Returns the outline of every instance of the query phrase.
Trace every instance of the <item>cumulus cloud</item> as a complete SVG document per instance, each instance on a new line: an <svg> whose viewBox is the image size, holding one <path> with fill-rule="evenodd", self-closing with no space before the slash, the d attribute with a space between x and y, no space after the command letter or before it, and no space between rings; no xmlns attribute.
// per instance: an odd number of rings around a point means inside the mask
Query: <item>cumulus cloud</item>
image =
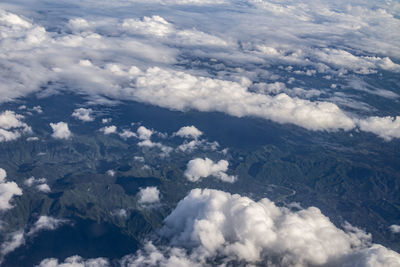
<svg viewBox="0 0 400 267"><path fill-rule="evenodd" d="M143 126L140 126L137 130L137 134L138 138L142 140L146 140L150 139L154 132L154 131Z"/></svg>
<svg viewBox="0 0 400 267"><path fill-rule="evenodd" d="M389 228L392 233L400 233L400 225L396 225L394 224L389 227Z"/></svg>
<svg viewBox="0 0 400 267"><path fill-rule="evenodd" d="M103 127L99 130L102 132L106 135L113 134L117 133L117 127L114 125L112 125L110 126Z"/></svg>
<svg viewBox="0 0 400 267"><path fill-rule="evenodd" d="M126 129L125 129L121 132L123 133L119 133L119 136L123 138L123 139L127 139L133 137L138 137L136 133Z"/></svg>
<svg viewBox="0 0 400 267"><path fill-rule="evenodd" d="M175 134L177 136L185 138L192 138L196 139L202 135L203 133L194 126L193 125L191 126L185 126L179 129Z"/></svg>
<svg viewBox="0 0 400 267"><path fill-rule="evenodd" d="M257 202L245 197L216 190L202 189L194 189L184 199L180 201L175 209L164 221L164 225L160 233L168 241L169 245L157 247L150 243L136 254L127 256L122 261L124 266L138 266L142 265L151 266L199 266L247 264L265 264L273 266L395 266L400 263L400 254L376 244L371 244L371 236L357 228L348 224L342 229L337 227L315 207L293 211L284 207L279 207L266 198Z"/></svg>
<svg viewBox="0 0 400 267"><path fill-rule="evenodd" d="M171 153L173 149L170 147L163 144L159 142L155 142L151 141L151 138L155 131L147 128L143 126L141 126L137 129L136 136L136 137L140 139L141 140L138 144L138 146L143 147L153 148L155 147L161 150L163 152L159 155L162 156L166 156L170 154L168 153Z"/></svg>
<svg viewBox="0 0 400 267"><path fill-rule="evenodd" d="M389 116L385 117L378 117L374 116L366 119L359 120L359 126L362 131L371 132L388 141L392 140L394 138L400 138L400 116L392 117Z"/></svg>
<svg viewBox="0 0 400 267"><path fill-rule="evenodd" d="M72 135L72 134L69 129L68 124L64 122L59 122L57 123L50 123L50 125L53 131L52 136L53 138L58 139L69 139Z"/></svg>
<svg viewBox="0 0 400 267"><path fill-rule="evenodd" d="M59 260L54 258L50 258L42 260L39 265L36 266L39 267L73 267L77 266L82 267L106 267L110 266L110 264L108 260L104 258L86 259L88 260L86 260L79 256L72 256L65 259L64 262L59 262Z"/></svg>
<svg viewBox="0 0 400 267"><path fill-rule="evenodd" d="M232 183L236 181L238 177L226 174L229 164L226 160L222 160L215 162L208 158L196 158L188 162L187 167L184 173L184 175L188 180L192 182L196 182L205 177L212 176L223 181Z"/></svg>
<svg viewBox="0 0 400 267"><path fill-rule="evenodd" d="M78 108L77 110L76 108L72 114L72 116L76 118L85 122L89 122L94 120L94 117L92 116L93 110L89 108L90 109L82 108Z"/></svg>
<svg viewBox="0 0 400 267"><path fill-rule="evenodd" d="M0 211L5 211L10 209L13 207L10 202L14 196L20 196L22 195L22 191L20 187L14 182L6 182L6 179L7 175L5 170L1 168L0 169Z"/></svg>
<svg viewBox="0 0 400 267"><path fill-rule="evenodd" d="M36 178L33 176L29 178L24 181L24 183L25 185L30 187L31 186L37 184L41 184L46 183L47 179L45 178Z"/></svg>
<svg viewBox="0 0 400 267"><path fill-rule="evenodd" d="M35 223L27 234L29 237L29 235L33 235L40 231L47 230L52 230L52 231L58 228L62 225L68 223L69 221L64 219L60 219L43 215L45 216L40 216L38 220Z"/></svg>
<svg viewBox="0 0 400 267"><path fill-rule="evenodd" d="M40 191L44 193L48 193L51 192L50 186L48 184L44 183L45 184L40 184L35 187Z"/></svg>
<svg viewBox="0 0 400 267"><path fill-rule="evenodd" d="M151 204L158 203L160 199L160 193L157 187L148 187L144 188L141 188L138 194L139 194L139 198L138 202L141 204Z"/></svg>
<svg viewBox="0 0 400 267"><path fill-rule="evenodd" d="M23 231L15 231L17 232L13 232L7 235L5 239L1 245L0 251L1 253L1 259L0 257L1 261L5 255L13 251L25 243L25 239Z"/></svg>
<svg viewBox="0 0 400 267"><path fill-rule="evenodd" d="M48 184L46 183L47 179L45 178L38 178L38 179L32 176L24 181L24 183L25 185L30 187L34 185L36 186L37 190L42 192L47 193L51 192L51 190Z"/></svg>
<svg viewBox="0 0 400 267"><path fill-rule="evenodd" d="M29 133L32 131L30 127L25 123L21 120L25 117L14 112L9 110L7 110L0 113L0 142L7 141L11 141L17 139L24 133Z"/></svg>

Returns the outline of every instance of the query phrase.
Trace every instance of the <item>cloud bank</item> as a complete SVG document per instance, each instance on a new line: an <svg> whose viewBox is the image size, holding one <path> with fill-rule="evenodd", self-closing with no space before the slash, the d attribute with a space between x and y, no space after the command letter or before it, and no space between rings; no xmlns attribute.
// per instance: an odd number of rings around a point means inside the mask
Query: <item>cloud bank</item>
<svg viewBox="0 0 400 267"><path fill-rule="evenodd" d="M386 136L364 124L373 120L374 116L361 119L360 126L358 116L346 112L333 102L334 98L323 98L321 93L313 89L289 88L282 82L282 74L273 74L271 70L259 70L258 64L276 64L278 69L285 70L288 82L298 79L299 75L311 76L322 75L327 79L345 76L351 73L358 75L371 74L381 71L399 72L400 68L391 58L400 58L400 51L394 43L393 32L381 31L389 25L394 28L400 25L399 20L391 13L392 3L377 4L379 8L365 3L351 2L346 10L334 3L306 2L292 2L248 1L248 7L239 11L237 6L229 2L231 18L238 22L237 29L228 31L215 21L221 17L216 17L204 26L204 31L186 27L185 22L174 16L176 11L167 8L171 14L170 19L155 15L138 18L94 18L72 17L66 25L58 25L66 29L58 32L48 32L44 27L16 14L2 10L0 14L1 39L1 61L2 101L7 101L34 91L70 90L92 96L94 102L103 103L109 99L135 100L179 111L195 110L206 112L221 112L238 117L257 117L284 124L289 123L311 130L338 131L359 128L375 133L386 139L398 138L397 133ZM272 77L281 81L271 83L281 87L268 88L263 93L249 90L252 83ZM197 68L177 69L174 63L187 64L192 61L187 54L189 50L191 57L202 59L195 62L200 66L216 68L209 72ZM75 117L90 120L90 116L82 110L76 110ZM55 88L53 81L68 85L62 89ZM200 3L196 1L183 1L182 4ZM331 92L323 91L332 96L335 87L330 87ZM354 38L354 31L364 38ZM222 62L217 64L206 63L201 60L215 62ZM307 88L307 79L300 78ZM318 95L318 100L306 99ZM332 28L338 33L332 37ZM341 46L334 45L342 42L347 45ZM211 5L207 2L201 1L202 5ZM130 1L127 5L141 2ZM353 49L359 49L359 56ZM298 25L294 31L292 25ZM276 23L282 20L286 23Z"/></svg>

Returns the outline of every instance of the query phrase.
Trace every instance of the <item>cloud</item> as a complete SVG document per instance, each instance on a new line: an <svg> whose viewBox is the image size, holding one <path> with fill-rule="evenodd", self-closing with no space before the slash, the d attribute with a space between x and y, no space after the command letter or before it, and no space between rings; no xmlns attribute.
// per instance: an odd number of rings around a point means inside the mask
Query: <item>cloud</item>
<svg viewBox="0 0 400 267"><path fill-rule="evenodd" d="M238 117L259 117L283 124L289 123L311 130L353 130L356 126L356 116L347 113L323 97L318 101L310 101L299 97L319 96L319 92L302 89L283 91L281 81L269 85L263 94L249 91L248 83L238 82L238 76L247 76L259 80L264 80L262 73L269 73L268 77L274 76L272 71L261 70L253 64L291 65L284 69L290 77L292 72L310 74L327 73L341 77L351 71L357 74L374 73L380 70L398 72L400 67L393 58L400 58L400 51L394 41L393 32L383 31L388 24L395 29L400 23L391 12L391 4L379 3L380 8L364 3L352 2L347 9L333 3L307 2L274 3L267 1L250 1L250 5L243 9L226 2L231 7L225 12L214 14L216 18L201 17L200 22L207 18L207 23L201 23L203 31L197 30L195 23L191 29L185 24L190 21L187 17L180 19L174 9L168 9L168 20L159 15L124 19L93 17L91 21L86 18L74 17L65 25L68 29L48 33L45 28L36 24L32 21L6 11L1 12L1 30L6 33L0 48L3 53L0 79L4 88L0 90L4 101L25 95L44 86L48 93L58 89L52 84L68 84L67 88L74 88L74 92L88 95L97 103L116 100L135 100L175 110L196 110L204 112L221 112ZM226 23L219 23L227 19L235 21L235 29L229 28ZM177 60L185 71L174 70ZM187 4L199 3L204 4L209 2L181 1ZM14 138L8 133L3 133L4 138ZM200 66L184 67L191 62ZM203 69L208 66L214 70L209 72ZM192 21L199 22L200 17L195 16ZM245 69L259 69L243 72L243 63ZM342 43L347 44L338 47L333 44ZM211 65L210 59L220 63ZM77 2L77 6L90 4ZM139 2L127 1L127 5ZM307 80L302 81L308 86Z"/></svg>
<svg viewBox="0 0 400 267"><path fill-rule="evenodd" d="M175 134L177 136L185 138L191 138L196 139L202 135L203 133L194 126L193 125L191 126L185 126L179 129Z"/></svg>
<svg viewBox="0 0 400 267"><path fill-rule="evenodd" d="M6 235L6 238L1 245L1 261L4 257L4 256L13 251L25 243L25 240L23 231L16 231Z"/></svg>
<svg viewBox="0 0 400 267"><path fill-rule="evenodd" d="M31 186L37 184L41 184L46 183L47 179L45 178L36 178L33 176L31 176L31 177L25 180L24 183L25 185L30 187Z"/></svg>
<svg viewBox="0 0 400 267"><path fill-rule="evenodd" d="M346 130L354 129L355 125L351 117L345 114L339 107L332 103L319 101L315 102L298 98L293 98L283 93L275 96L265 95L249 92L246 87L238 83L216 79L193 76L184 72L168 70L159 68L150 68L143 74L138 76L136 80L136 88L132 90L132 94L136 100L171 109L184 111L191 109L210 112L215 111L223 112L233 116L240 117L248 116L253 117L259 117L281 123L291 123L310 130L329 130L333 131L341 129Z"/></svg>
<svg viewBox="0 0 400 267"><path fill-rule="evenodd" d="M173 150L172 148L163 144L159 142L154 142L150 140L150 139L155 132L156 131L147 128L143 126L141 126L137 129L136 136L136 137L140 139L141 140L138 144L138 146L142 147L146 147L153 148L155 147L160 149L163 152L159 155L161 156L168 156Z"/></svg>
<svg viewBox="0 0 400 267"><path fill-rule="evenodd" d="M6 141L10 141L18 139L22 134L27 133L31 133L32 131L30 127L25 123L20 120L24 118L24 116L15 113L15 112L8 110L1 112L0 115L0 142Z"/></svg>
<svg viewBox="0 0 400 267"><path fill-rule="evenodd" d="M400 225L396 225L394 224L389 227L389 228L392 233L400 233Z"/></svg>
<svg viewBox="0 0 400 267"><path fill-rule="evenodd" d="M72 116L76 118L85 122L89 122L94 120L94 117L91 116L93 112L93 110L89 108L89 109L82 108L78 108L77 110L76 108L72 114Z"/></svg>
<svg viewBox="0 0 400 267"><path fill-rule="evenodd" d="M56 139L69 139L72 135L72 134L69 129L68 124L64 122L60 122L56 123L50 123L50 125L53 131L52 137Z"/></svg>
<svg viewBox="0 0 400 267"><path fill-rule="evenodd" d="M62 261L61 264L58 259L52 258L45 259L41 261L39 265L36 266L39 267L73 267L77 266L82 267L106 267L110 266L110 264L108 260L104 258L99 258L84 260L82 257L78 256L73 256L66 258L63 263Z"/></svg>
<svg viewBox="0 0 400 267"><path fill-rule="evenodd" d="M40 184L36 186L38 190L42 192L47 193L51 192L51 190L48 184L44 183L45 184Z"/></svg>
<svg viewBox="0 0 400 267"><path fill-rule="evenodd" d="M155 131L145 128L147 127L141 126L137 129L137 134L138 138L142 140L146 140L150 139L154 132Z"/></svg>
<svg viewBox="0 0 400 267"><path fill-rule="evenodd" d="M184 173L184 175L188 180L192 182L196 182L205 177L212 176L225 182L233 183L237 180L237 176L231 176L226 174L229 164L226 160L222 160L215 162L208 158L203 159L201 158L196 158L188 162L187 167Z"/></svg>
<svg viewBox="0 0 400 267"><path fill-rule="evenodd" d="M22 195L22 191L20 187L14 182L6 182L6 179L7 175L5 170L1 168L0 169L0 211L5 211L10 209L13 207L10 203L10 202L14 196L20 196Z"/></svg>
<svg viewBox="0 0 400 267"><path fill-rule="evenodd" d="M138 194L139 194L139 198L138 202L141 204L151 204L158 203L160 199L160 193L157 187L148 187L144 188L141 188Z"/></svg>
<svg viewBox="0 0 400 267"><path fill-rule="evenodd" d="M0 264L4 257L4 256L13 251L19 247L25 244L27 236L28 237L34 236L37 233L44 230L54 230L64 224L69 223L69 221L64 219L59 219L47 216L40 216L39 218L27 233L22 230L16 231L9 234L5 236L5 238L2 243L0 249ZM52 266L51 264L47 266Z"/></svg>
<svg viewBox="0 0 400 267"><path fill-rule="evenodd" d="M52 231L69 222L68 220L62 219L58 219L53 217L47 216L43 215L45 216L40 216L38 220L35 223L27 234L29 236L33 235L41 231L46 230L52 230Z"/></svg>
<svg viewBox="0 0 400 267"><path fill-rule="evenodd" d="M389 141L395 138L400 138L400 116L392 117L388 116L384 117L378 117L374 116L366 119L361 119L359 122L359 126L362 131L374 133L375 134L387 141Z"/></svg>
<svg viewBox="0 0 400 267"><path fill-rule="evenodd" d="M157 246L149 243L135 255L128 255L122 259L123 266L200 266L250 264L265 264L273 266L380 266L395 266L400 263L400 254L379 245L370 243L371 239L370 235L353 226L346 224L343 229L338 228L315 207L293 211L287 208L277 206L272 202L265 198L256 202L246 197L217 190L201 189L194 189L183 199L165 220L160 235L168 242L166 246Z"/></svg>
<svg viewBox="0 0 400 267"><path fill-rule="evenodd" d="M123 133L119 133L119 136L123 138L123 139L127 139L133 137L138 137L137 134L129 130L125 129L121 132Z"/></svg>
<svg viewBox="0 0 400 267"><path fill-rule="evenodd" d="M110 126L103 127L99 130L102 132L106 135L113 134L117 133L117 127L114 125L112 125Z"/></svg>

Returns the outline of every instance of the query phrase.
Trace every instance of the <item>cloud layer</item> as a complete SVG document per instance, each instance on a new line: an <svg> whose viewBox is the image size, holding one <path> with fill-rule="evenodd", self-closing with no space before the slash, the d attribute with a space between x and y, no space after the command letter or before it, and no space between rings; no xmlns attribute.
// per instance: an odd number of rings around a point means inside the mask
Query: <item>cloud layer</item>
<svg viewBox="0 0 400 267"><path fill-rule="evenodd" d="M204 112L220 112L239 117L259 117L283 124L289 123L311 130L323 130L330 131L360 129L374 133L387 140L398 137L397 131L385 135L374 120L375 116L359 118L357 114L347 113L338 105L342 103L364 105L350 95L340 94L337 84L328 88L313 89L307 78L319 76L328 81L332 79L339 80L350 75L360 76L385 71L396 73L400 71L400 65L394 62L400 57L400 51L395 44L400 34L382 30L389 27L396 28L400 25L399 19L393 13L398 7L392 3L369 4L353 1L345 8L336 3L315 1L305 2L246 1L246 8L240 8L233 2L225 2L220 6L214 7L228 9L203 23L205 18L193 13L194 18L175 16L177 11L168 5L211 5L211 1L162 1L168 11L166 16L156 15L120 19L109 17L68 17L68 23L58 22L62 30L52 33L34 21L4 10L0 11L1 43L1 82L2 101L7 101L34 91L42 91L43 96L55 90L70 90L88 95L97 103L105 103L111 99L135 100L175 110L196 110ZM88 121L92 120L89 109L81 109L74 111L74 117ZM221 23L222 19L236 21L235 29L230 28L228 23ZM124 5L143 5L142 1L124 1ZM267 86L267 90L251 90L263 84L280 86ZM300 81L304 88L289 86L293 81ZM121 5L120 0L107 3L111 8ZM93 2L81 3L75 1L77 5L87 6ZM147 2L156 5L159 1ZM268 69L259 69L260 64ZM57 84L66 84L57 89ZM387 117L377 117L379 121ZM394 92L385 90L393 96Z"/></svg>

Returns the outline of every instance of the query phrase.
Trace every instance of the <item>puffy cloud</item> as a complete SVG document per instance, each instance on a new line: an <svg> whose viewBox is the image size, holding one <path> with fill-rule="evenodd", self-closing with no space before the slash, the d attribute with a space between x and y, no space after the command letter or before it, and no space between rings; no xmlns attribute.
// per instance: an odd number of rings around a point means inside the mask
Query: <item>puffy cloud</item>
<svg viewBox="0 0 400 267"><path fill-rule="evenodd" d="M120 135L123 139L127 139L133 137L138 137L137 134L129 130L125 129L121 132L123 133L119 133L119 137Z"/></svg>
<svg viewBox="0 0 400 267"><path fill-rule="evenodd" d="M396 225L394 224L389 227L389 228L392 233L400 233L400 225Z"/></svg>
<svg viewBox="0 0 400 267"><path fill-rule="evenodd" d="M5 181L7 176L6 172L4 169L0 168L0 211L5 211L12 208L13 207L10 203L10 202L14 196L20 196L22 195L22 191L20 187L14 182L7 182Z"/></svg>
<svg viewBox="0 0 400 267"><path fill-rule="evenodd" d="M51 190L48 184L44 183L45 184L40 184L36 186L37 189L42 192L47 193L51 192Z"/></svg>
<svg viewBox="0 0 400 267"><path fill-rule="evenodd" d="M40 178L36 179L36 178L32 176L24 181L24 183L25 185L30 187L34 185L36 185L37 190L41 191L42 192L47 193L51 192L51 190L48 184L46 184L46 178Z"/></svg>
<svg viewBox="0 0 400 267"><path fill-rule="evenodd" d="M7 110L0 113L0 142L6 141L10 141L14 140L18 138L24 133L29 133L31 132L31 128L25 123L20 120L24 118L24 116L15 113L15 112L8 110Z"/></svg>
<svg viewBox="0 0 400 267"><path fill-rule="evenodd" d="M82 108L78 108L77 110L76 108L72 114L72 116L80 120L87 122L93 121L94 119L94 117L92 117L93 110L89 108L89 109Z"/></svg>
<svg viewBox="0 0 400 267"><path fill-rule="evenodd" d="M154 131L143 126L140 126L137 130L137 134L138 138L142 140L146 140L150 139L154 132Z"/></svg>
<svg viewBox="0 0 400 267"><path fill-rule="evenodd" d="M158 203L160 199L160 193L157 187L148 187L144 188L141 188L138 194L139 194L139 198L138 202L141 204L151 204Z"/></svg>
<svg viewBox="0 0 400 267"><path fill-rule="evenodd" d="M105 173L108 175L113 177L113 175L114 177L116 173L115 170L109 170Z"/></svg>
<svg viewBox="0 0 400 267"><path fill-rule="evenodd" d="M117 133L117 127L113 125L109 126L107 126L100 129L101 133L102 132L106 135L113 134Z"/></svg>
<svg viewBox="0 0 400 267"><path fill-rule="evenodd" d="M222 160L215 162L208 158L203 159L201 158L195 158L197 159L190 160L187 165L187 169L185 170L184 175L189 181L194 182L198 181L204 177L212 176L219 179L223 181L232 183L237 180L237 176L231 176L226 174L229 164L226 160Z"/></svg>
<svg viewBox="0 0 400 267"><path fill-rule="evenodd" d="M118 209L113 211L112 210L111 215L116 216L122 218L127 218L128 214L128 212L124 209Z"/></svg>
<svg viewBox="0 0 400 267"><path fill-rule="evenodd" d="M359 126L362 131L371 132L379 136L387 141L393 140L391 139L396 138L400 138L400 116L392 117L389 116L385 117L378 117L374 116L366 119L359 120Z"/></svg>
<svg viewBox="0 0 400 267"><path fill-rule="evenodd" d="M67 223L70 221L63 219L59 219L48 216L40 216L33 226L27 234L28 235L33 235L40 231L47 230L54 230L58 228L62 225Z"/></svg>
<svg viewBox="0 0 400 267"><path fill-rule="evenodd" d="M7 235L6 238L1 245L0 249L1 259L7 254L13 251L25 243L25 239L23 231L17 231Z"/></svg>
<svg viewBox="0 0 400 267"><path fill-rule="evenodd" d="M124 266L172 266L199 266L247 264L265 264L273 266L393 266L400 264L400 255L382 246L370 243L371 236L348 224L342 229L338 228L315 207L293 211L284 207L279 207L266 198L256 202L246 197L217 190L201 189L194 189L183 199L166 219L160 233L169 242L169 246L157 247L149 243L135 255L125 256L122 262Z"/></svg>
<svg viewBox="0 0 400 267"><path fill-rule="evenodd" d="M31 186L37 184L41 184L46 183L47 179L45 178L36 178L32 176L32 177L29 178L24 181L24 183L25 185L30 187Z"/></svg>
<svg viewBox="0 0 400 267"><path fill-rule="evenodd" d="M59 122L57 123L50 123L50 125L53 131L52 136L53 138L58 139L69 139L72 135L72 134L69 129L68 124L64 122Z"/></svg>
<svg viewBox="0 0 400 267"><path fill-rule="evenodd" d="M177 136L179 136L185 138L192 138L196 139L202 135L203 133L194 126L193 125L191 126L185 126L179 129L175 134Z"/></svg>
<svg viewBox="0 0 400 267"><path fill-rule="evenodd" d="M45 259L41 261L39 265L36 266L38 267L106 267L110 266L110 264L108 260L104 258L100 258L90 259L84 260L82 257L78 256L73 256L66 258L63 263L62 261L61 264L58 259L52 258Z"/></svg>

